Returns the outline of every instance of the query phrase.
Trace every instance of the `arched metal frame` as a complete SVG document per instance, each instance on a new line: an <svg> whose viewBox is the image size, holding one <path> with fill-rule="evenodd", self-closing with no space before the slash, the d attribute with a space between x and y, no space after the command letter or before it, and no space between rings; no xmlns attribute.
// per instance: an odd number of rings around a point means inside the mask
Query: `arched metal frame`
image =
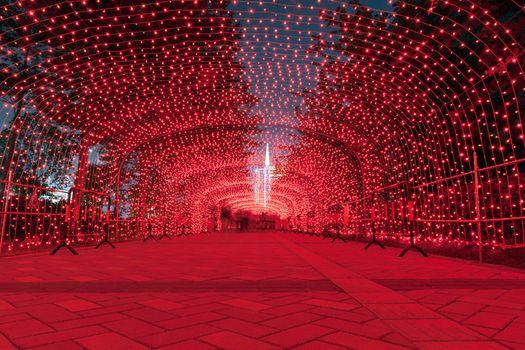
<svg viewBox="0 0 525 350"><path fill-rule="evenodd" d="M76 1L65 7L35 2L11 2L2 8L2 26L8 29L1 38L0 52L9 64L0 73L5 127L10 126L1 158L2 230L0 249L7 229L32 239L29 229L45 227L44 243L56 235L55 225L64 217L64 201L46 201L47 208L39 208L38 197L49 190L62 199L64 190L45 183L58 174L75 177L73 187L96 192L105 187L119 196L122 167L133 152L167 138L261 129L304 134L322 145L338 148L354 168L350 180L338 178L338 190L343 191L347 180L361 186L347 202L353 221L362 223L364 233L372 228L384 237L405 231L408 217L411 235L416 232L420 239L460 244L507 248L525 245L524 187L525 151L523 120L525 82L523 32L524 8L515 0L483 4L470 0L455 2L398 1L378 10L356 3L320 2L306 10L314 16L294 19L312 29L316 38L295 42L277 31L267 39L244 46L238 27L246 38L264 35L247 21L234 19L234 12L248 19L267 20L243 7L203 2L185 4L162 0L155 5L164 7L162 13L144 3L138 11L156 18L144 22L132 4L99 3L86 11L85 4ZM96 170L90 169L90 151L106 147L110 155ZM265 50L261 42L278 47L282 60L263 55L261 60L249 60L249 56ZM276 30L287 19L280 17L281 2L274 3L268 13ZM285 113L275 118L273 108L281 112L289 105L296 106L294 122L288 124ZM165 34L186 24L186 35ZM187 13L186 23L175 21L177 11ZM209 14L209 19L193 15L194 7ZM290 84L283 89L279 79L287 76ZM35 219L45 212L45 225ZM300 38L303 30L291 29ZM34 245L43 244L35 236ZM97 31L106 27L105 36ZM302 78L313 80L303 85ZM276 90L268 87L276 81Z"/></svg>
<svg viewBox="0 0 525 350"><path fill-rule="evenodd" d="M144 141L136 145L131 149L127 150L126 154L119 159L119 164L115 178L115 180L110 182L110 187L115 186L115 203L114 210L118 228L118 214L120 210L121 176L122 169L130 155L138 153L142 147L154 145L158 140L173 139L179 139L188 136L205 134L209 133L225 131L242 132L253 132L269 130L270 129L293 133L299 133L302 135L314 138L335 148L341 151L356 163L361 170L362 168L359 158L343 141L334 138L328 135L318 132L314 130L296 127L280 124L260 124L246 125L225 124L221 125L215 125L184 130L163 135L159 135L154 138ZM361 179L358 179L359 185L363 197L365 186ZM360 175L359 171L357 174Z"/></svg>

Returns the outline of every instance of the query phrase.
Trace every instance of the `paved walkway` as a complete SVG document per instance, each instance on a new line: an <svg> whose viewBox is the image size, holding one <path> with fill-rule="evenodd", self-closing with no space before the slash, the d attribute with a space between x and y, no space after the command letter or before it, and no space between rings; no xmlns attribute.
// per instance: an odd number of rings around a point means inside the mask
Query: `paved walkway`
<svg viewBox="0 0 525 350"><path fill-rule="evenodd" d="M195 237L175 238L171 241L121 243L113 250L106 246L98 250L82 248L78 257L64 251L53 257L42 254L0 259L0 349L164 349L327 349L525 349L525 273L439 257L423 258L415 253L397 259L398 249L379 250L376 246L365 251L360 243L333 243L288 233L249 233L245 234L217 234Z"/></svg>

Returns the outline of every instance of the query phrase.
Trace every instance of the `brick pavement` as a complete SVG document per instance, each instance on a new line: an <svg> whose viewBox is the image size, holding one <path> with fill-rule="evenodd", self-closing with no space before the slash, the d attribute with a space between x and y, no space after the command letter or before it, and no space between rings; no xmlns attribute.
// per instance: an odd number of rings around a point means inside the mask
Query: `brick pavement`
<svg viewBox="0 0 525 350"><path fill-rule="evenodd" d="M290 349L525 349L525 273L492 266L482 266L464 261L437 257L424 258L412 253L401 259L396 257L397 249L363 251L360 243L334 243L287 233L222 234L177 238L171 241L122 243L115 250L82 248L79 256L71 256L64 251L53 257L41 254L4 258L0 260L0 349Z"/></svg>

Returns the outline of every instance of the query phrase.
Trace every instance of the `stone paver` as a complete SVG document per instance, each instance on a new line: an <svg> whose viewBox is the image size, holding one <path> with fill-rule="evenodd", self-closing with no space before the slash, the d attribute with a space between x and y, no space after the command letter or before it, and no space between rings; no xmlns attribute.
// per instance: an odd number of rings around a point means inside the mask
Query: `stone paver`
<svg viewBox="0 0 525 350"><path fill-rule="evenodd" d="M129 339L116 333L109 332L93 336L78 339L77 341L85 348L91 350L113 349L122 350L140 350L147 349L147 347Z"/></svg>
<svg viewBox="0 0 525 350"><path fill-rule="evenodd" d="M65 251L54 257L42 254L12 257L0 260L0 349L282 349L496 349L525 349L525 276L523 272L492 266L480 266L465 261L435 257L425 259L412 253L400 260L397 249L364 251L359 243L335 243L289 233L220 233L158 242L134 242L119 244L115 250L81 248L79 257L68 255Z"/></svg>
<svg viewBox="0 0 525 350"><path fill-rule="evenodd" d="M243 336L232 332L224 331L205 336L201 338L204 341L209 343L222 349L233 350L242 350L246 349L261 350L266 350L279 349L279 347L270 344L250 337Z"/></svg>
<svg viewBox="0 0 525 350"><path fill-rule="evenodd" d="M265 337L263 339L268 342L278 345L284 348L291 348L308 342L319 338L327 334L334 333L334 331L329 328L311 324L308 324L295 327L285 330L279 332Z"/></svg>

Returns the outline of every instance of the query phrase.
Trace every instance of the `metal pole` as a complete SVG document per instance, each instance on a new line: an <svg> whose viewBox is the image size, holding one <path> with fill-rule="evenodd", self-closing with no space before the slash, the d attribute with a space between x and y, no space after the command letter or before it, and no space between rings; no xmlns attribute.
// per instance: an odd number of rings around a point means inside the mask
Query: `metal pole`
<svg viewBox="0 0 525 350"><path fill-rule="evenodd" d="M121 236L120 235L120 220L119 222L120 214L120 202L121 180L121 174L123 166L125 162L126 157L124 157L120 162L117 172L116 187L115 199L114 210L115 214L114 215L116 222L115 228L116 236L117 237Z"/></svg>
<svg viewBox="0 0 525 350"><path fill-rule="evenodd" d="M478 155L474 154L474 182L475 190L474 188L475 204L476 220L478 240L478 244L479 264L483 263L482 241L481 222L480 200L479 195L479 183L478 172L479 168L478 167L477 156Z"/></svg>
<svg viewBox="0 0 525 350"><path fill-rule="evenodd" d="M109 193L107 196L108 205L107 214L107 225L106 240L109 239L109 235L111 218L111 196Z"/></svg>
<svg viewBox="0 0 525 350"><path fill-rule="evenodd" d="M5 188L6 190L4 191L5 195L4 204L4 211L2 219L2 228L0 238L0 255L1 257L3 246L3 245L5 234L7 219L9 196L10 198L10 191L12 176L12 171L9 171L7 179L7 183L5 184Z"/></svg>
<svg viewBox="0 0 525 350"><path fill-rule="evenodd" d="M114 209L115 213L114 216L116 221L115 226L115 232L116 238L120 237L120 220L119 222L120 214L120 210L119 206L120 202L120 177L121 167L119 167L117 175L117 181L116 185L115 200ZM112 208L108 208L109 212Z"/></svg>
<svg viewBox="0 0 525 350"><path fill-rule="evenodd" d="M60 239L61 240L60 244L64 244L65 246L67 239L67 237L72 235L72 233L76 227L72 227L73 225L77 226L77 221L81 218L76 216L73 220L74 212L74 208L72 205L72 199L76 196L74 192L77 188L73 187L69 189L67 199L67 204L69 207L69 218L67 218L68 222L67 223L67 228L61 236ZM82 194L79 195L82 196Z"/></svg>

